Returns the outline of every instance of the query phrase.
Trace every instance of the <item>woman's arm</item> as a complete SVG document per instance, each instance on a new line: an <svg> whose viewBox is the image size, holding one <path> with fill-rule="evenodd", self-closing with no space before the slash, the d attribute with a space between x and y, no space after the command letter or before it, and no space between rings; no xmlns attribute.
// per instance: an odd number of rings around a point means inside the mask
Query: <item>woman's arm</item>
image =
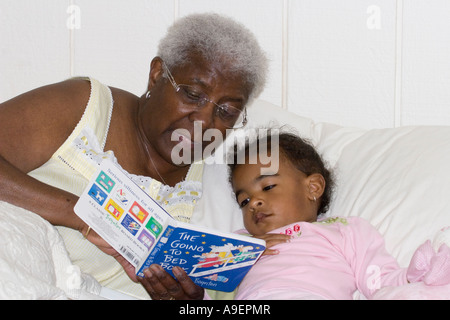
<svg viewBox="0 0 450 320"><path fill-rule="evenodd" d="M65 226L82 231L88 227L74 214L73 209L78 197L70 193L45 184L27 175L27 173L39 167L50 159L53 154L67 138L73 130L80 119L83 113L90 95L90 86L88 82L81 80L70 80L36 89L0 104L0 200L19 206L36 213L53 224Z"/></svg>
<svg viewBox="0 0 450 320"><path fill-rule="evenodd" d="M45 184L29 176L5 160L4 158L0 157L0 200L24 208L37 214L54 225L65 226L78 230L81 232L86 228L85 224L73 213L73 208L78 199L78 197L68 192Z"/></svg>

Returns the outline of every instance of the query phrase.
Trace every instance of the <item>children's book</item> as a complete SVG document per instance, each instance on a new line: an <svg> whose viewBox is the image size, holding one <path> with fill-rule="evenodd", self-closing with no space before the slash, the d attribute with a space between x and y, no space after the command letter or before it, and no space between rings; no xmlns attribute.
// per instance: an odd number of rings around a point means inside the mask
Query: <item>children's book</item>
<svg viewBox="0 0 450 320"><path fill-rule="evenodd" d="M265 242L259 239L237 234L216 231L208 228L180 222L171 217L164 209L110 160L105 159L81 196L75 207L75 213L115 249L123 255L136 269L137 276L143 276L143 270L153 264L159 264L173 277L172 268L176 266L182 267L196 284L204 288L229 292L233 291L260 256L265 249Z"/></svg>

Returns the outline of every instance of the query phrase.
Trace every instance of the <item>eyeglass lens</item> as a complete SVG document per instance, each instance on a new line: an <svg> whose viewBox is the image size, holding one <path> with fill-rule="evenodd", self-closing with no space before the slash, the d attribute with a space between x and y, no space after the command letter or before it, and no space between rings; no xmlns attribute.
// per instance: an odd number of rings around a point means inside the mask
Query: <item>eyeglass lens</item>
<svg viewBox="0 0 450 320"><path fill-rule="evenodd" d="M225 104L220 105L212 101L207 95L200 91L190 86L186 85L177 85L178 89L177 91L180 95L181 99L184 103L195 107L202 108L209 102L213 103L216 108L216 114L223 123L226 126L230 128L234 127L238 127L243 125L244 117L244 113L239 109L235 107Z"/></svg>
<svg viewBox="0 0 450 320"><path fill-rule="evenodd" d="M163 63L163 67L167 75L170 82L174 88L177 93L181 96L182 101L186 104L200 108L204 106L209 102L213 103L215 106L215 113L225 126L229 128L238 128L244 126L246 123L245 111L243 111L235 107L225 104L219 105L211 100L206 94L200 91L189 85L177 84L174 79L170 71L165 63Z"/></svg>

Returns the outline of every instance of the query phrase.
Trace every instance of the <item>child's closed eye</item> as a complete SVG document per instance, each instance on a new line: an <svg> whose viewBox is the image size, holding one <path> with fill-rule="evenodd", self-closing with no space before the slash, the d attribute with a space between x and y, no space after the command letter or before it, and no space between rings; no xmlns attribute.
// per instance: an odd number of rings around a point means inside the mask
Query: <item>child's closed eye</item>
<svg viewBox="0 0 450 320"><path fill-rule="evenodd" d="M276 188L276 184L272 184L274 185L269 185L264 187L263 190L264 191L268 191L274 188L275 186Z"/></svg>
<svg viewBox="0 0 450 320"><path fill-rule="evenodd" d="M242 201L238 202L240 208L241 208L245 207L249 202L250 200L251 199L247 198Z"/></svg>
<svg viewBox="0 0 450 320"><path fill-rule="evenodd" d="M247 205L250 201L250 197L243 199L242 200L238 199L237 200L238 204L241 209ZM265 186L261 189L264 191L268 191L271 190L277 186L276 184L273 184Z"/></svg>

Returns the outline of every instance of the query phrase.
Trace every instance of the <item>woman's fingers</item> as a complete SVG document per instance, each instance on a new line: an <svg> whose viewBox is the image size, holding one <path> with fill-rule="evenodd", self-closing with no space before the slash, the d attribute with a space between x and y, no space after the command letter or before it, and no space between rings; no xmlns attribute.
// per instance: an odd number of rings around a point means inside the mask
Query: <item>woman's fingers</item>
<svg viewBox="0 0 450 320"><path fill-rule="evenodd" d="M181 296L180 292L180 287L173 278L169 275L158 265L153 265L143 271L144 275L144 281L140 281L148 292L153 300L167 300L176 299L176 296Z"/></svg>
<svg viewBox="0 0 450 320"><path fill-rule="evenodd" d="M153 300L172 300L177 299L181 300L196 299L202 299L204 294L204 290L193 283L193 282L181 268L176 267L172 270L177 278L176 280L159 265L151 265L149 268L144 270L144 278L138 279L150 295Z"/></svg>
<svg viewBox="0 0 450 320"><path fill-rule="evenodd" d="M195 284L183 269L179 267L174 267L173 269L173 273L174 273L183 291L189 299L200 300L204 299L204 289Z"/></svg>

